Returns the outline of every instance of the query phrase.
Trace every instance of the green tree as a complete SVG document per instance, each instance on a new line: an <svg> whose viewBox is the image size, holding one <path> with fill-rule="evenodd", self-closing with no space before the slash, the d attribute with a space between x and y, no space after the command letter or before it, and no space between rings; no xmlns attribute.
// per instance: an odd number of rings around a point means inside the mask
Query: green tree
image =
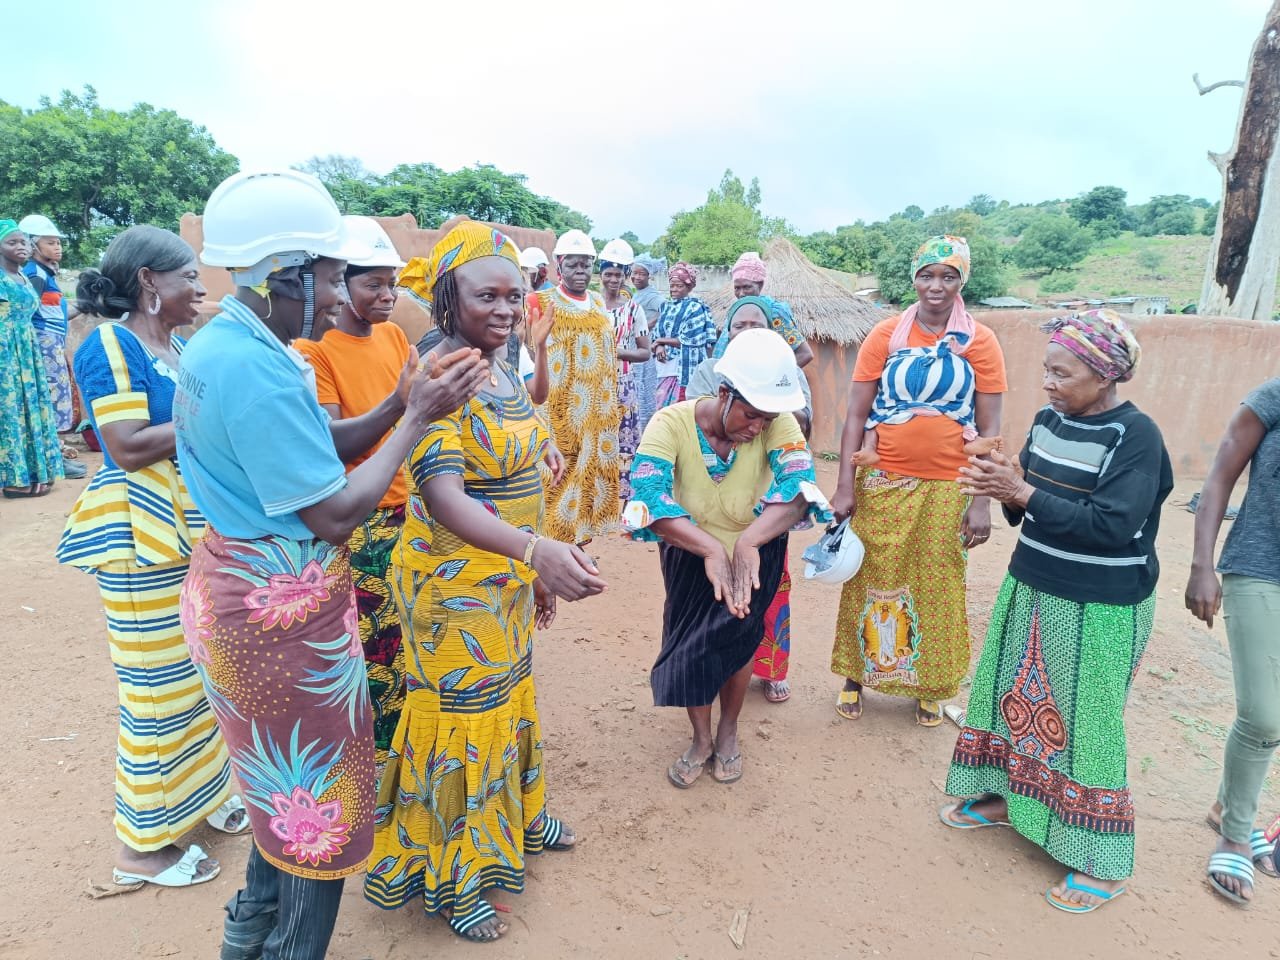
<svg viewBox="0 0 1280 960"><path fill-rule="evenodd" d="M1138 265L1144 269L1148 275L1157 275L1158 271L1164 262L1164 255L1157 249L1153 247L1148 247L1138 251L1137 258Z"/></svg>
<svg viewBox="0 0 1280 960"><path fill-rule="evenodd" d="M1200 226L1200 233L1209 236L1213 236L1215 232L1220 202L1215 202L1208 208L1203 211Z"/></svg>
<svg viewBox="0 0 1280 960"><path fill-rule="evenodd" d="M1118 224L1123 224L1128 216L1127 192L1117 186L1098 186L1083 194L1069 204L1069 213L1079 224L1086 225L1102 221L1112 221Z"/></svg>
<svg viewBox="0 0 1280 960"><path fill-rule="evenodd" d="M133 224L146 223L176 230L182 213L201 209L216 185L239 168L235 157L218 147L209 132L174 112L140 102L125 112L104 108L92 87L86 86L80 96L64 90L56 102L43 97L35 110L24 110L0 101L0 208L19 217L35 211L50 216L69 237L68 266L89 262L112 235Z"/></svg>
<svg viewBox="0 0 1280 960"><path fill-rule="evenodd" d="M1192 205L1190 197L1186 195L1162 195L1153 197L1149 202L1136 209L1137 222L1136 231L1141 236L1151 236L1168 234L1183 235L1193 233L1199 220L1199 211Z"/></svg>
<svg viewBox="0 0 1280 960"><path fill-rule="evenodd" d="M1012 255L1014 262L1025 270L1048 272L1056 270L1064 270L1080 262L1088 254L1092 239L1090 233L1071 218L1060 215L1046 215L1031 223L1023 232L1019 243L1013 247Z"/></svg>
<svg viewBox="0 0 1280 960"><path fill-rule="evenodd" d="M985 217L997 210L997 203L990 195L984 194L979 194L972 197L967 205L967 209L981 217Z"/></svg>
<svg viewBox="0 0 1280 960"><path fill-rule="evenodd" d="M908 221L917 222L923 220L925 214L923 209L917 205L913 204L908 206L901 212L900 216Z"/></svg>
<svg viewBox="0 0 1280 960"><path fill-rule="evenodd" d="M820 231L799 239L798 244L808 257L820 266L857 274L870 272L873 264L873 247L867 229L861 224L839 226L835 232Z"/></svg>
<svg viewBox="0 0 1280 960"><path fill-rule="evenodd" d="M759 249L765 241L775 236L788 235L793 232L784 219L765 217L760 210L761 192L758 180L753 179L748 187L730 170L726 170L719 186L708 192L706 203L690 211L681 211L674 215L661 241L665 255L700 264L730 264L743 252Z"/></svg>

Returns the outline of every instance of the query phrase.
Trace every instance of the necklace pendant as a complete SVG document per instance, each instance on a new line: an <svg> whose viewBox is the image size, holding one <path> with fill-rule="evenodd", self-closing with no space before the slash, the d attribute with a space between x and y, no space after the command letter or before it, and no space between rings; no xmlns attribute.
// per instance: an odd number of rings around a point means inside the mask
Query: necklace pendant
<svg viewBox="0 0 1280 960"><path fill-rule="evenodd" d="M496 371L491 368L489 379L491 386L496 387L499 385L499 380Z"/></svg>

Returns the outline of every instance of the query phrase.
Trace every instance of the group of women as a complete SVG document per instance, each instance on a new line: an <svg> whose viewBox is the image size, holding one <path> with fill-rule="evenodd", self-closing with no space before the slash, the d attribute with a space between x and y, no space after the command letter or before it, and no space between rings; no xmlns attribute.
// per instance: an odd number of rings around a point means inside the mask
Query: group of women
<svg viewBox="0 0 1280 960"><path fill-rule="evenodd" d="M785 304L763 295L764 264L748 256L734 267L739 297L719 335L684 263L670 268L671 300L648 294L655 266L615 242L599 257L585 234L559 238L553 287L530 291L516 246L499 230L468 222L450 230L424 259L404 264L376 222L342 216L318 180L294 171L235 174L215 190L204 212L204 264L229 269L236 289L189 345L173 332L194 319L204 297L194 251L170 232L138 226L121 234L76 291L82 308L105 319L76 354L75 373L105 461L70 516L57 555L97 577L121 700L117 779L118 883L184 886L212 880L219 865L181 837L199 822L254 837L244 885L225 908L223 959L324 956L346 877L364 872L366 898L388 909L418 900L468 940L494 940L508 929L488 893L523 890L527 856L574 848L575 831L549 813L533 669L534 631L553 623L558 606L608 589L582 545L621 524L635 540L657 540L666 593L660 650L650 678L656 705L686 708L691 742L666 771L672 785L687 790L704 774L730 784L745 773L736 724L752 674L763 675L770 700L786 700L787 532L815 521L850 520L867 558L842 591L832 659L841 718L859 719L867 690L914 699L918 723L934 727L969 666L964 552L989 538L991 500L1022 530L988 630L946 788L961 799L939 815L954 830L1011 825L1070 869L1046 897L1058 909L1087 913L1122 894L1133 863L1133 803L1125 779L1124 701L1152 626L1159 512L1173 481L1158 427L1116 391L1138 368L1139 344L1117 315L1099 310L1050 323L1041 409L1015 462L999 450L965 452L972 436L998 437L1005 374L998 341L964 309L969 252L962 238L932 238L911 265L919 303L873 330L857 359L834 500L819 490L806 438L810 405L802 367L812 356ZM1189 606L1209 620L1218 606L1211 551L1229 486L1252 456L1251 490L1222 565L1233 654L1242 665L1269 663L1264 615L1276 605L1275 491L1252 480L1269 468L1280 407L1274 382L1245 401L1201 502ZM1277 739L1274 675L1236 669L1241 704L1215 817L1223 837L1210 878L1222 894L1246 902L1267 841L1253 830L1259 788ZM439 337L423 357L388 320L401 285L429 304ZM512 362L511 337L523 329L529 371ZM874 430L874 463L853 465ZM598 258L603 294L588 287Z"/></svg>

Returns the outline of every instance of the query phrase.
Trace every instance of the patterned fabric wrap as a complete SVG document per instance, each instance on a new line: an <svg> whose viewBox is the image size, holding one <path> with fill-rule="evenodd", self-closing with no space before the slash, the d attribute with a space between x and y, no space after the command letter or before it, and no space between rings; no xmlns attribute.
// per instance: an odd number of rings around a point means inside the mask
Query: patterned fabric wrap
<svg viewBox="0 0 1280 960"><path fill-rule="evenodd" d="M915 416L948 416L963 427L966 442L977 436L975 417L975 374L970 363L953 349L955 344L967 342L963 334L946 334L932 347L905 347L889 354L866 426L870 430L884 423L898 424L907 422Z"/></svg>
<svg viewBox="0 0 1280 960"><path fill-rule="evenodd" d="M619 490L620 500L624 503L631 498L630 468L641 439L641 431L639 425L638 400L639 390L634 378L627 377L619 380L619 402L622 412L619 428L619 447L621 459Z"/></svg>
<svg viewBox="0 0 1280 960"><path fill-rule="evenodd" d="M948 793L961 797L993 792L1006 800L1011 825L1056 860L1077 871L1108 880L1128 878L1134 867L1134 804L1127 782L1124 707L1153 625L1155 594L1133 606L1083 604L1052 596L1025 585L1010 575L1005 579L995 605L967 707L966 724L958 737L946 787Z"/></svg>
<svg viewBox="0 0 1280 960"><path fill-rule="evenodd" d="M63 461L49 388L35 329L31 322L38 303L36 292L24 275L14 276L0 268L0 487L25 487L35 483L50 483L63 476Z"/></svg>
<svg viewBox="0 0 1280 960"><path fill-rule="evenodd" d="M242 787L259 854L283 872L309 879L334 880L363 871L372 845L375 784L372 718L347 548L316 540L299 541L276 536L249 540L226 539L211 528L195 547L181 595L181 619L191 660L196 667L230 753L233 768Z"/></svg>
<svg viewBox="0 0 1280 960"><path fill-rule="evenodd" d="M48 330L37 330L37 340L40 350L45 374L49 387L58 432L69 432L75 425L73 421L73 395L71 378L66 356L66 336L60 333Z"/></svg>
<svg viewBox="0 0 1280 960"><path fill-rule="evenodd" d="M641 435L656 411L657 407L657 380L655 362L651 359L643 363L631 365L637 396L638 430Z"/></svg>
<svg viewBox="0 0 1280 960"><path fill-rule="evenodd" d="M768 320L769 328L778 333L794 351L806 340L794 319L789 304L762 295L741 298L732 304L727 314L724 326L712 354L713 358L719 358L723 356L730 339L730 327L733 316L741 305L753 303L761 308Z"/></svg>
<svg viewBox="0 0 1280 960"><path fill-rule="evenodd" d="M784 558L781 581L765 616L764 625L764 636L754 656L753 676L768 681L786 680L789 664L790 640L790 598L792 583L789 571L789 562Z"/></svg>
<svg viewBox="0 0 1280 960"><path fill-rule="evenodd" d="M678 378L680 386L686 388L693 370L706 358L706 347L714 343L717 335L713 317L710 310L702 300L692 296L687 296L679 300L667 300L662 305L654 334L655 339L666 338L677 339L680 343L679 347L667 346L669 361L678 361L680 366Z"/></svg>
<svg viewBox="0 0 1280 960"><path fill-rule="evenodd" d="M942 700L954 697L969 665L970 645L965 596L966 556L958 533L968 501L954 481L920 479L873 469L858 471L858 508L851 525L866 547L866 559L855 576L844 585L839 604L831 665L832 672L887 694L915 699Z"/></svg>
<svg viewBox="0 0 1280 960"><path fill-rule="evenodd" d="M763 284L767 278L767 267L757 252L745 252L739 256L731 270L731 276L734 281L741 280Z"/></svg>
<svg viewBox="0 0 1280 960"><path fill-rule="evenodd" d="M353 533L348 542L353 588L357 609L360 640L363 650L372 708L376 763L384 764L405 700L405 670L401 623L388 577L390 561L405 521L405 505L376 509Z"/></svg>
<svg viewBox="0 0 1280 960"><path fill-rule="evenodd" d="M1141 357L1141 349L1136 338L1119 314L1109 309L1097 309L1050 320L1041 326L1042 331L1051 333L1050 342L1058 344L1069 350L1105 379L1118 382L1126 382L1132 379Z"/></svg>
<svg viewBox="0 0 1280 960"><path fill-rule="evenodd" d="M446 273L472 260L493 256L503 257L519 268L519 252L513 241L499 230L473 221L464 221L456 226L437 242L426 258L412 258L400 272L398 284L414 298L429 308L432 302L435 285Z"/></svg>
<svg viewBox="0 0 1280 960"><path fill-rule="evenodd" d="M683 402L686 398L687 388L681 385L678 377L663 377L658 379L655 391L655 405L657 411L677 403Z"/></svg>
<svg viewBox="0 0 1280 960"><path fill-rule="evenodd" d="M911 278L914 279L921 269L931 264L944 264L954 267L960 274L962 288L969 278L971 262L969 245L966 238L956 236L940 235L926 240L918 249L913 258L911 266Z"/></svg>
<svg viewBox="0 0 1280 960"><path fill-rule="evenodd" d="M365 884L366 897L383 908L395 908L420 895L426 910L470 914L488 889L523 890L525 856L541 852L546 825L542 748L532 670L534 598L532 569L506 557L481 551L429 515L421 497L413 493L390 577L403 626L408 678L406 703L379 790L375 839ZM440 475L460 475L467 494L509 525L532 532L542 531L544 495L538 467L547 445L547 430L523 390L513 398L483 395L431 426L407 461L418 490Z"/></svg>
<svg viewBox="0 0 1280 960"><path fill-rule="evenodd" d="M175 843L227 800L230 794L230 766L226 747L204 692L200 676L190 659L179 619L179 594L188 569L185 561L143 568L115 560L99 567L96 577L107 620L110 655L118 680L119 724L116 765L115 831L120 841L136 851L155 851Z"/></svg>
<svg viewBox="0 0 1280 960"><path fill-rule="evenodd" d="M673 280L685 284L691 288L695 286L698 278L696 270L689 264L682 261L671 266L668 270L668 274L669 280Z"/></svg>
<svg viewBox="0 0 1280 960"><path fill-rule="evenodd" d="M547 534L557 540L580 544L610 531L616 526L620 508L619 491L621 460L618 429L623 412L618 400L618 375L613 323L600 295L589 291L586 304L571 300L558 288L538 294L542 309L555 309L552 333L548 342L548 366L551 384L544 408L552 439L566 460L566 475L557 486L547 486Z"/></svg>

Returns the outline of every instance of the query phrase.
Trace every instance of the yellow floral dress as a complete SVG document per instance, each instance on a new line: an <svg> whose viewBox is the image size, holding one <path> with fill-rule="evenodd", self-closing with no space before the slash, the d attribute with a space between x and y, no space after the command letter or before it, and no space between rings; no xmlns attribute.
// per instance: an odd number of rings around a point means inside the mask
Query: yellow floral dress
<svg viewBox="0 0 1280 960"><path fill-rule="evenodd" d="M408 697L394 736L376 807L376 834L365 886L366 897L383 908L395 908L420 895L428 912L450 911L456 916L472 915L486 889L523 890L525 855L541 852L547 830L541 740L531 668L534 610L533 571L522 563L475 548L428 514L418 490L435 476L461 475L468 495L510 525L536 533L543 527L543 489L539 464L548 446L548 430L520 384L514 397L500 398L483 394L431 426L407 459L413 484L405 523L388 578L402 616Z"/></svg>
<svg viewBox="0 0 1280 960"><path fill-rule="evenodd" d="M564 542L582 543L615 529L620 515L619 491L621 464L619 433L622 410L618 395L618 372L613 321L599 294L589 290L584 301L573 299L558 288L538 293L541 308L554 307L555 315L548 345L549 393L545 406L552 439L566 459L566 474L560 483L547 489L547 535Z"/></svg>

